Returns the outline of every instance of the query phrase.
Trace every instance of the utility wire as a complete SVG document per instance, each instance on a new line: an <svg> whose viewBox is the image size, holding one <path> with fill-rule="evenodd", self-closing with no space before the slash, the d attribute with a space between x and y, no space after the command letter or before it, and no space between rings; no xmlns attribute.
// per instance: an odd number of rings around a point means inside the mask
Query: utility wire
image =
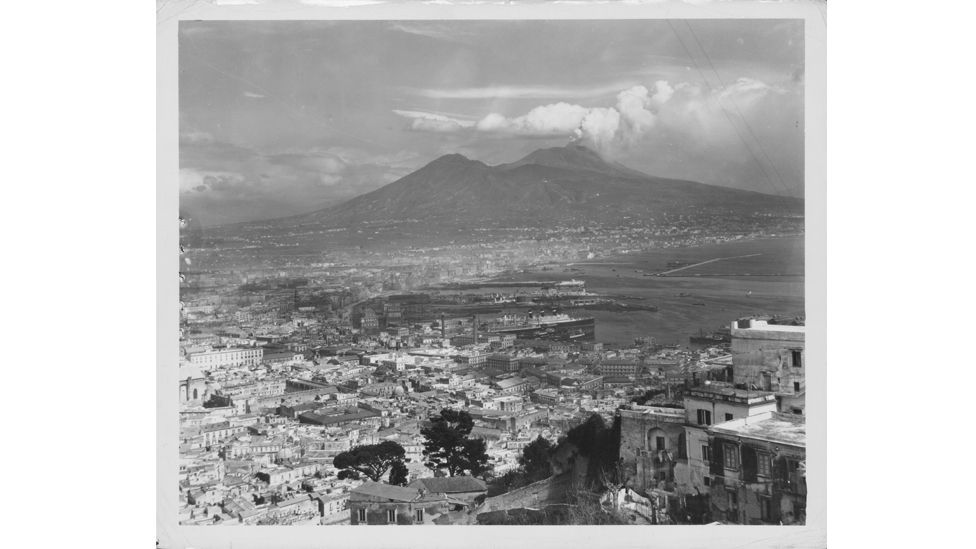
<svg viewBox="0 0 976 549"><path fill-rule="evenodd" d="M788 190L782 176L773 161L767 153L761 142L756 135L734 98L730 96L730 100L738 115L742 121L750 135L758 147L762 155L770 166L777 177L778 178L780 191L787 192ZM685 20L685 24L695 42L707 61L720 85L725 88L725 84L704 47L702 45L689 22Z"/></svg>
<svg viewBox="0 0 976 549"><path fill-rule="evenodd" d="M765 167L751 147L725 108L719 102L719 107L741 142L756 164L762 173L768 185L771 189L775 189L776 186ZM703 81L710 91L713 89L710 83L701 68L697 60L692 54L670 20L667 20L667 24L674 34L682 48L694 64L696 69ZM779 193L777 188L776 192Z"/></svg>

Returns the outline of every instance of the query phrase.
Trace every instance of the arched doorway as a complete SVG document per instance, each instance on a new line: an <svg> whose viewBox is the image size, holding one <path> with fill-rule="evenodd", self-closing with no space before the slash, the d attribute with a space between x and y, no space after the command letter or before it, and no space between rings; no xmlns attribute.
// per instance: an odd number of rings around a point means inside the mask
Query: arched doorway
<svg viewBox="0 0 976 549"><path fill-rule="evenodd" d="M661 428L652 428L647 432L646 447L650 451L668 450L668 443L666 434Z"/></svg>

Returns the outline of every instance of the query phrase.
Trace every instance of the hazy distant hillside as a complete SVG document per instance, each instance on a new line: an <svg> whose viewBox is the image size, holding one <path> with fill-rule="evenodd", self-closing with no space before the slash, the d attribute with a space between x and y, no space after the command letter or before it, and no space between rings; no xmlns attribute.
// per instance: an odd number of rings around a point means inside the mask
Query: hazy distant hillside
<svg viewBox="0 0 976 549"><path fill-rule="evenodd" d="M285 224L314 224L329 227L353 226L366 222L418 221L461 226L540 225L563 221L608 223L623 217L654 217L664 213L713 213L717 215L751 215L757 213L802 213L802 200L677 180L654 177L605 160L584 146L570 146L538 150L516 162L492 167L457 154L444 155L412 173L381 188L332 207L281 221Z"/></svg>

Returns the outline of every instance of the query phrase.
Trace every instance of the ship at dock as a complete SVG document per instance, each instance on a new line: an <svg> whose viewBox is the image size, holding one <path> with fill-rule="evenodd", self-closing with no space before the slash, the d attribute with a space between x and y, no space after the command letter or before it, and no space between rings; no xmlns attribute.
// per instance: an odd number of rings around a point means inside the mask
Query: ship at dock
<svg viewBox="0 0 976 549"><path fill-rule="evenodd" d="M595 319L591 317L575 317L555 310L549 311L537 311L531 310L526 314L510 314L501 316L489 325L489 330L496 333L514 335L520 339L541 339L563 341L593 341L595 337Z"/></svg>
<svg viewBox="0 0 976 549"><path fill-rule="evenodd" d="M689 343L693 346L706 347L727 345L731 343L731 329L725 328L707 334L702 330L700 330L698 335L690 336Z"/></svg>

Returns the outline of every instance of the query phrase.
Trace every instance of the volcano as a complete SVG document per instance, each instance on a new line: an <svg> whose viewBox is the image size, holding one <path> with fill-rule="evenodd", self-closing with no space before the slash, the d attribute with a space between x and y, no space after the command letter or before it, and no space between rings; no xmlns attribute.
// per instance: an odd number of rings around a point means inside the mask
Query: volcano
<svg viewBox="0 0 976 549"><path fill-rule="evenodd" d="M325 228L354 227L366 224L423 223L439 226L478 228L549 226L562 223L583 225L588 223L613 224L622 219L634 220L684 214L723 216L802 215L803 201L797 198L777 196L687 181L655 177L607 160L585 146L571 145L537 150L513 163L490 166L459 154L448 154L385 186L337 205L281 221L298 225L315 224Z"/></svg>

